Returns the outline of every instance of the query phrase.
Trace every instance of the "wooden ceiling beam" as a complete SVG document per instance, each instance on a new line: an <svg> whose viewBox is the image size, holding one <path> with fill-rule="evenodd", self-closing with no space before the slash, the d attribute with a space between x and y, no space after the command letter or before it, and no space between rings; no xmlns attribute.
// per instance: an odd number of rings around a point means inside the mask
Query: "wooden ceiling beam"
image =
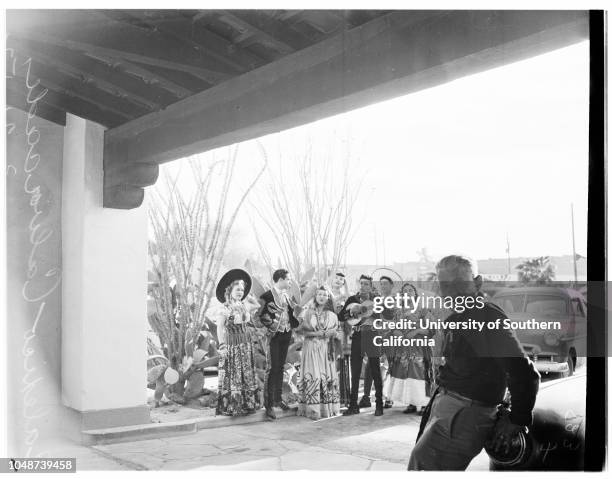
<svg viewBox="0 0 612 479"><path fill-rule="evenodd" d="M113 187L121 185L128 184L133 186L144 187L152 185L156 182L159 174L159 165L155 163L136 163L124 165L118 168L113 165L104 168L104 181L105 187Z"/></svg>
<svg viewBox="0 0 612 479"><path fill-rule="evenodd" d="M348 30L354 27L353 23L351 23L349 16L346 11L340 10L331 10L327 12L332 16L339 20L342 27L343 28Z"/></svg>
<svg viewBox="0 0 612 479"><path fill-rule="evenodd" d="M73 97L67 96L46 88L47 92L42 97L40 101L53 107L57 110L64 111L95 122L107 128L115 127L121 124L125 123L125 118L114 113L102 110L96 105L88 101ZM15 78L7 80L7 88L20 89L25 92L25 86L22 79Z"/></svg>
<svg viewBox="0 0 612 479"><path fill-rule="evenodd" d="M278 16L279 19L283 21L293 20L296 17L301 15L304 11L305 10L288 10Z"/></svg>
<svg viewBox="0 0 612 479"><path fill-rule="evenodd" d="M246 70L250 70L266 62L265 59L246 49L234 44L206 27L205 19L210 16L214 11L199 10L194 12L191 17L185 15L174 15L157 17L157 18L146 16L144 17L149 25L160 27L189 39L199 45L205 46L213 51L222 52L222 56L227 59L232 61ZM144 11L135 12L140 16L145 15Z"/></svg>
<svg viewBox="0 0 612 479"><path fill-rule="evenodd" d="M102 12L115 21L131 26L144 29L149 32L159 35L163 39L169 39L189 46L198 52L211 58L238 73L246 71L244 66L228 58L221 53L217 53L206 45L194 41L186 35L184 31L174 29L167 26L165 22L159 21L154 24L149 23L148 19L136 16L137 12L126 12L119 10L103 10Z"/></svg>
<svg viewBox="0 0 612 479"><path fill-rule="evenodd" d="M22 43L11 43L16 51L39 62L79 80L85 83L93 85L106 92L119 98L136 103L141 105L150 111L156 111L160 109L162 105L142 96L126 90L117 84L109 82L101 78L92 75L91 73L71 64L65 62L56 57L36 51L36 49Z"/></svg>
<svg viewBox="0 0 612 479"><path fill-rule="evenodd" d="M209 29L203 21L209 16L209 12L201 11L192 17L191 23L196 27L193 32L194 36L198 38L198 43L205 43L211 45L211 47L224 52L230 57L243 64L248 64L249 70L260 66L266 62L266 60L252 52L233 43Z"/></svg>
<svg viewBox="0 0 612 479"><path fill-rule="evenodd" d="M94 55L99 54L135 62L188 73L209 83L215 84L220 82L229 78L228 74L212 70L175 61L168 60L154 56L97 45L82 41L72 40L34 32L27 32L27 38L37 41L63 47L71 50Z"/></svg>
<svg viewBox="0 0 612 479"><path fill-rule="evenodd" d="M126 60L100 54L85 54L94 59L102 62L114 69L119 69L123 72L138 77L147 84L161 87L173 95L180 99L188 97L195 92L148 69L143 68Z"/></svg>
<svg viewBox="0 0 612 479"><path fill-rule="evenodd" d="M190 45L195 49L216 60L216 61L225 65L238 73L242 73L249 70L249 65L243 62L237 61L228 49L232 44L228 42L223 45L219 45L220 41L198 41L197 37L192 30L191 32L180 26L172 18L167 21L157 21L154 26L148 23L146 24L151 26L164 35L179 41ZM183 20L193 24L187 17ZM143 22L147 20L138 18Z"/></svg>
<svg viewBox="0 0 612 479"><path fill-rule="evenodd" d="M108 131L105 136L105 162L142 162L161 163L301 125L315 120L445 83L472 74L531 57L587 39L589 30L588 11L400 11L391 13L200 93L168 107L164 111L147 115Z"/></svg>
<svg viewBox="0 0 612 479"><path fill-rule="evenodd" d="M306 33L300 28L296 26L301 21L282 21L272 16L266 15L266 11L257 10L251 11L246 11L236 11L235 15L246 21L251 25L267 33L275 38L280 39L296 51L301 50L310 46L319 41L318 37L313 37L311 33ZM306 15L308 11L302 13Z"/></svg>
<svg viewBox="0 0 612 479"><path fill-rule="evenodd" d="M40 83L42 86L65 97L77 98L92 104L99 108L101 110L109 112L121 117L126 121L131 120L140 115L132 115L111 106L107 103L100 99L96 99L91 95L87 95L82 93L77 90L68 88L53 81L39 76Z"/></svg>
<svg viewBox="0 0 612 479"><path fill-rule="evenodd" d="M144 198L144 188L136 186L124 184L112 187L105 187L103 190L103 205L105 208L122 209L132 209L140 207L142 205Z"/></svg>
<svg viewBox="0 0 612 479"><path fill-rule="evenodd" d="M48 68L33 58L30 65L30 74L35 78L45 87L53 91L69 97L74 97L92 103L102 110L107 111L122 117L127 121L143 115L149 112L150 110L139 104L124 101L123 99L73 77L52 69ZM25 81L25 72L16 72L16 76L21 78Z"/></svg>
<svg viewBox="0 0 612 479"><path fill-rule="evenodd" d="M32 107L32 103L28 101L26 90L25 88L21 88L12 82L7 81L6 101L7 103L7 113L10 108L15 108L21 110L26 113L30 112ZM36 103L35 111L35 115L46 120L62 126L66 126L66 115L65 111L57 108L45 102L44 98Z"/></svg>
<svg viewBox="0 0 612 479"><path fill-rule="evenodd" d="M45 96L45 101L51 105L66 112L97 123L108 129L124 124L125 120L121 117L113 113L102 110L92 103L72 97L67 97L61 94L49 90L49 94Z"/></svg>
<svg viewBox="0 0 612 479"><path fill-rule="evenodd" d="M228 11L221 11L219 14L219 18L225 21L234 27L243 32L234 42L235 44L244 45L255 41L259 41L272 46L284 54L289 54L295 51L293 47L253 25L232 13Z"/></svg>

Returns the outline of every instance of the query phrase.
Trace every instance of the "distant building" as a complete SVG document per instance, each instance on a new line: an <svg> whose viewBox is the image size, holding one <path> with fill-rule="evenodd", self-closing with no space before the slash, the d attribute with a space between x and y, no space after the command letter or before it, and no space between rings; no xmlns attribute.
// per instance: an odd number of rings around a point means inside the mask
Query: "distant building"
<svg viewBox="0 0 612 479"><path fill-rule="evenodd" d="M496 258L482 259L478 260L479 271L483 278L495 281L517 281L518 277L517 273L516 266L532 257L518 257L516 258L510 258L510 274L508 274L508 258ZM572 255L565 255L563 256L550 256L550 263L555 267L555 281L574 281L574 267ZM586 281L587 277L587 265L585 257L581 257L576 261L578 281Z"/></svg>
<svg viewBox="0 0 612 479"><path fill-rule="evenodd" d="M418 261L409 262L395 263L387 267L398 274L393 275L389 270L379 269L384 267L373 265L348 265L342 269L346 274L349 286L353 288L361 274L374 274L374 279L378 280L381 275L388 275L395 281L398 275L405 281L425 281L430 274L435 272L435 262L426 263ZM492 258L476 260L478 273L485 279L491 281L518 281L517 266L532 257L516 257L510 259L510 273L508 273L508 258ZM555 267L555 281L574 281L574 267L571 254L562 256L550 256L550 263ZM577 262L578 281L583 282L587 279L586 257L580 257Z"/></svg>

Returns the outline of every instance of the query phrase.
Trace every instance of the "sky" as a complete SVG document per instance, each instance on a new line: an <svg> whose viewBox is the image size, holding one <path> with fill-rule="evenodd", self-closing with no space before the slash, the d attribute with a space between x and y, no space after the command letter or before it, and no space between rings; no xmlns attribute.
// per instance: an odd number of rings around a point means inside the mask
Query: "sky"
<svg viewBox="0 0 612 479"><path fill-rule="evenodd" d="M270 174L278 176L281 166L288 190L292 192L292 164L311 149L314 161L321 169L330 162L338 169L348 160L354 184L361 182L360 194L353 208L353 214L359 227L347 251L347 264L388 264L418 260L417 249L426 248L433 259L452 253L462 253L476 259L505 257L508 237L512 257L572 254L571 204L574 208L576 252L586 255L588 174L588 41L451 82L261 138L194 156L204 162L226 157L236 151L239 175L229 196L235 200L263 162L260 144L267 155ZM245 257L257 255L258 247L252 235L254 210L247 204L239 214L231 246L233 250L244 251ZM163 166L162 170L176 174L181 169L180 181L185 191L189 191L189 170L179 160ZM267 176L258 185L250 199L261 207ZM259 231L268 249L275 249L271 236Z"/></svg>

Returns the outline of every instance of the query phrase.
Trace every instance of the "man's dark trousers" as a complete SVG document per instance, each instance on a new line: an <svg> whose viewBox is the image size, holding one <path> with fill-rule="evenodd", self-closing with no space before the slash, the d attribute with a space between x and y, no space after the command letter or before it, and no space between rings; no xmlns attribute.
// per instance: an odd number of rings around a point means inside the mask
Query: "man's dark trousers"
<svg viewBox="0 0 612 479"><path fill-rule="evenodd" d="M362 331L355 331L352 336L351 351L351 393L350 406L357 406L358 402L359 383L364 353L362 345ZM368 357L368 362L375 388L376 406L382 406L382 378L380 368L380 357Z"/></svg>
<svg viewBox="0 0 612 479"><path fill-rule="evenodd" d="M369 362L367 362L365 367L364 376L364 385L363 396L368 397L369 399L371 392L372 385L373 383L373 379L371 371L369 364Z"/></svg>
<svg viewBox="0 0 612 479"><path fill-rule="evenodd" d="M278 332L270 339L270 368L268 376L267 393L267 407L272 407L282 399L282 390L284 367L292 334L291 330L283 332Z"/></svg>

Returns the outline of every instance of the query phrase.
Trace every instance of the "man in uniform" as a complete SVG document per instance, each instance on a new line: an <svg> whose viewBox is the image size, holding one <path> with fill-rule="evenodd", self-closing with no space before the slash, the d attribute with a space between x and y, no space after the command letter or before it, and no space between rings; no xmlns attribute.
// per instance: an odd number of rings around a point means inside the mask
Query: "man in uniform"
<svg viewBox="0 0 612 479"><path fill-rule="evenodd" d="M532 423L532 412L539 386L540 377L534 365L524 353L513 331L495 328L491 329L486 327L481 331L459 329L446 332L442 352L446 363L439 370L438 389L432 398L422 422L416 444L409 459L408 470L465 470L471 461L488 443L495 450L506 449L514 437ZM473 278L470 260L453 254L442 259L436 266L440 292L443 297L478 297L481 284L480 276ZM488 302L481 308L470 308L461 313L452 313L446 321L460 322L471 319L489 324L506 317L502 310ZM502 402L507 387L511 395L511 414L497 417L497 405Z"/></svg>

